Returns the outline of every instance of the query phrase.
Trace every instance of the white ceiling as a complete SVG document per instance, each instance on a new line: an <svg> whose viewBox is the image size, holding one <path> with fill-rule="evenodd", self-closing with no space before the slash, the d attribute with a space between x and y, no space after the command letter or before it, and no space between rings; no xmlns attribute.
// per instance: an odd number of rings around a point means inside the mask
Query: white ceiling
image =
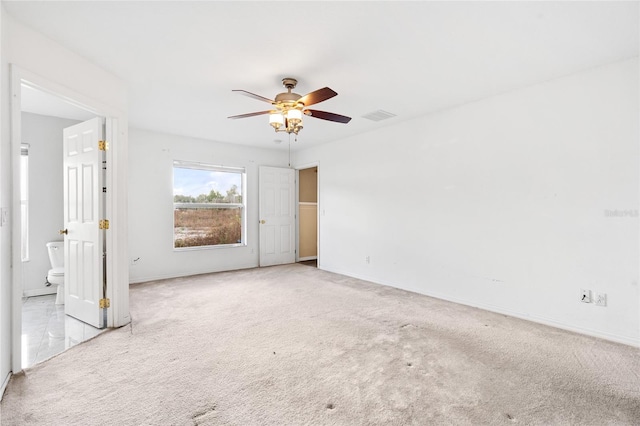
<svg viewBox="0 0 640 426"><path fill-rule="evenodd" d="M161 2L3 2L7 12L16 19L55 40L121 78L128 85L130 126L225 142L283 149L287 144L275 145L274 139L288 140L286 134L275 134L267 123L267 115L231 121L227 116L270 109L268 104L230 91L240 88L270 98L282 91L281 78L290 76L298 79L297 93L302 94L327 86L340 94L312 108L354 117L348 125L307 118L296 146L300 148L328 142L517 88L638 55L639 21L638 2ZM361 117L380 108L398 116L378 123Z"/></svg>

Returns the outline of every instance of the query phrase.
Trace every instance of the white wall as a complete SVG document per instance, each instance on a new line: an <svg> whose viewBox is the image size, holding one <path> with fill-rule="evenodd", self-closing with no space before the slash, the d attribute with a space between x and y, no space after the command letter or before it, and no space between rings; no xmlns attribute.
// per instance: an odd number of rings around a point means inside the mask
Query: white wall
<svg viewBox="0 0 640 426"><path fill-rule="evenodd" d="M139 259L130 269L130 282L140 282L156 279L219 271L256 267L259 259L258 228L258 165L287 167L288 156L286 152L248 147L158 133L130 128L129 139L129 251L131 259ZM245 167L247 179L247 246L193 250L173 251L173 160L191 161L219 165Z"/></svg>
<svg viewBox="0 0 640 426"><path fill-rule="evenodd" d="M46 242L63 240L57 231L63 228L63 169L62 149L63 129L77 123L78 121L29 113L22 113L22 142L30 144L29 153L29 232L30 254L29 261L22 263L23 281L23 292L25 296L53 293L57 290L57 286L45 287L44 283L48 271L51 267L46 246Z"/></svg>
<svg viewBox="0 0 640 426"><path fill-rule="evenodd" d="M11 233L9 228L4 226L0 228L0 392L3 392L8 380L11 369L11 353L12 349L11 320L12 288L10 264L11 249L10 244ZM7 206L11 196L10 187L10 162L9 149L10 145L9 106L9 77L6 53L8 49L8 29L6 23L6 13L0 3L0 145L0 208Z"/></svg>
<svg viewBox="0 0 640 426"><path fill-rule="evenodd" d="M640 346L638 271L639 108L638 59L633 59L522 89L298 153L296 164L320 161L320 268L336 272ZM581 288L608 293L608 307L580 303L578 294ZM628 211L632 216L610 217L605 213L610 210Z"/></svg>
<svg viewBox="0 0 640 426"><path fill-rule="evenodd" d="M126 163L126 144L127 134L126 113L127 107L126 86L117 78L51 40L13 20L0 5L1 32L0 107L1 120L0 125L0 207L10 212L7 223L0 228L0 345L1 349L0 368L0 383L4 383L11 369L20 370L20 359L11 359L12 345L19 345L20 338L19 327L11 327L11 305L19 311L19 300L16 289L21 287L19 283L13 286L11 270L11 231L13 224L12 171L11 150L11 105L9 64L13 64L58 86L79 95L79 100L92 105L94 101L118 118L120 126L118 136L118 144L113 144L111 155L120 162ZM125 202L115 205L112 213L114 233L127 228L126 207L126 197ZM117 180L111 189L114 196L126 191L126 177ZM116 257L126 252L126 240L115 249ZM124 268L117 269L117 273L127 275L125 259ZM117 314L120 319L128 317L128 310ZM115 170L119 168L113 164Z"/></svg>

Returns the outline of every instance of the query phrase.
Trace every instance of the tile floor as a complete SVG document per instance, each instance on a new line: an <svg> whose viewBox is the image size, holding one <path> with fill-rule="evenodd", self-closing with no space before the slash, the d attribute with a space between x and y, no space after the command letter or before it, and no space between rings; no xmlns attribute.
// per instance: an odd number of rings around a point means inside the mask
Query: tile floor
<svg viewBox="0 0 640 426"><path fill-rule="evenodd" d="M22 367L26 368L43 361L75 345L91 338L105 330L97 329L72 317L65 315L63 305L55 305L56 294L24 298L22 308Z"/></svg>

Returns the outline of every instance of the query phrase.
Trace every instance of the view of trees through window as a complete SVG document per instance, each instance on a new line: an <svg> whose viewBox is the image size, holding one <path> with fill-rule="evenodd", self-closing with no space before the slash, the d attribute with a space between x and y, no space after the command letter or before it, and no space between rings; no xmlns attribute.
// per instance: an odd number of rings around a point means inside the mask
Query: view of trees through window
<svg viewBox="0 0 640 426"><path fill-rule="evenodd" d="M174 248L243 244L244 202L243 197L244 175L244 169L198 164L190 164L174 161Z"/></svg>
<svg viewBox="0 0 640 426"><path fill-rule="evenodd" d="M230 189L226 191L225 196L213 188L208 194L200 194L196 197L188 195L174 195L174 203L242 203L242 195L238 193L238 189L237 185L232 185Z"/></svg>

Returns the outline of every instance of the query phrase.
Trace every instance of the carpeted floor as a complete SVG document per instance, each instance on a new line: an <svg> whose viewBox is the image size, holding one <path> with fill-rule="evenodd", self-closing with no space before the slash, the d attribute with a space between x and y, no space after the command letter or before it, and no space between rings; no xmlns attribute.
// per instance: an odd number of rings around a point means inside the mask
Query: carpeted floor
<svg viewBox="0 0 640 426"><path fill-rule="evenodd" d="M414 425L462 424L640 425L640 353L637 349L350 278L297 264L145 283L131 287L132 325L105 333L11 379L1 406L1 425Z"/></svg>

